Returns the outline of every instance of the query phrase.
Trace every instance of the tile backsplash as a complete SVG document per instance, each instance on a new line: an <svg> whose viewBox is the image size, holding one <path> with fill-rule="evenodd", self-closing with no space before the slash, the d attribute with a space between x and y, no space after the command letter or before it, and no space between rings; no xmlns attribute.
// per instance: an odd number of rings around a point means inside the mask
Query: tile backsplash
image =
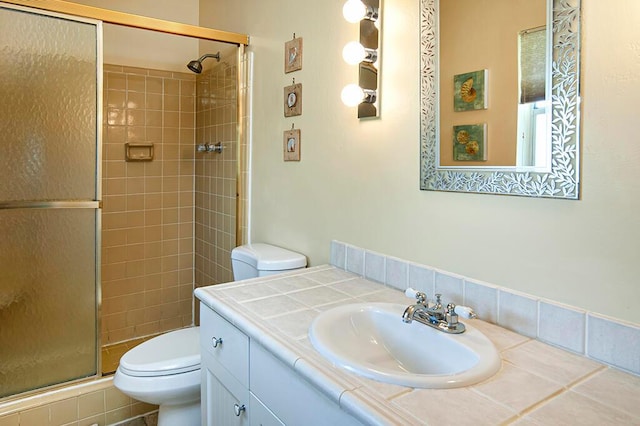
<svg viewBox="0 0 640 426"><path fill-rule="evenodd" d="M424 292L432 299L434 293L441 293L443 301L471 306L481 319L539 340L610 365L640 376L640 326L544 299L426 266L385 255L337 241L331 241L330 261L332 265L400 290L411 287ZM557 324L571 324L561 328Z"/></svg>

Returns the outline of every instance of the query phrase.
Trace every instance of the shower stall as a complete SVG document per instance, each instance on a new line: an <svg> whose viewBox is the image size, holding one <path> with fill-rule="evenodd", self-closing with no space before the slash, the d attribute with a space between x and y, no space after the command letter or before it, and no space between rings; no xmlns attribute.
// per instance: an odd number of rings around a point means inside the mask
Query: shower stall
<svg viewBox="0 0 640 426"><path fill-rule="evenodd" d="M232 280L230 250L247 239L248 150L250 55L244 51L249 36L141 17L73 4L73 12L62 7L49 11L28 8L42 3L35 0L0 1L0 274L0 423L13 412L55 402L59 395L81 394L87 386L109 387L108 379L96 380L114 369L104 367L110 347L196 323L192 288ZM115 26L172 37L186 36L198 44L195 55L180 56L180 68L170 70L116 62L103 63L102 30ZM154 146L154 161L126 161L125 146ZM219 152L199 152L198 145L218 146Z"/></svg>
<svg viewBox="0 0 640 426"><path fill-rule="evenodd" d="M98 375L98 312L100 288L100 194L101 112L99 107L101 92L101 22L33 12L20 8L1 5L0 13L0 139L0 398L30 390Z"/></svg>

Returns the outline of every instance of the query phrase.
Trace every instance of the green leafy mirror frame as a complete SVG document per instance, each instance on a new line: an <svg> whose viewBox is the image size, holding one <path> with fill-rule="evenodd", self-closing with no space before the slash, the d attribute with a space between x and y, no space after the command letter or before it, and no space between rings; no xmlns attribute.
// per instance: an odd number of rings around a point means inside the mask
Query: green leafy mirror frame
<svg viewBox="0 0 640 426"><path fill-rule="evenodd" d="M438 89L438 0L420 0L421 50L420 56L421 78L420 177L420 190L428 190L483 193L570 199L579 199L579 112L580 0L547 0L553 4L552 19L553 48L552 53L552 91L551 136L552 154L550 170L541 172L523 167L467 167L443 168L439 166Z"/></svg>

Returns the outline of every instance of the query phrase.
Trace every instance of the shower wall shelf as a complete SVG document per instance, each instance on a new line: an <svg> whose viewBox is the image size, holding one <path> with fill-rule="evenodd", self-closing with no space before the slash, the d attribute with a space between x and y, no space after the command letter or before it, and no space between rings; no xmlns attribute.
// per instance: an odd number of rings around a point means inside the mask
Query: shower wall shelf
<svg viewBox="0 0 640 426"><path fill-rule="evenodd" d="M152 161L154 157L154 143L125 143L125 157L127 162L138 161Z"/></svg>

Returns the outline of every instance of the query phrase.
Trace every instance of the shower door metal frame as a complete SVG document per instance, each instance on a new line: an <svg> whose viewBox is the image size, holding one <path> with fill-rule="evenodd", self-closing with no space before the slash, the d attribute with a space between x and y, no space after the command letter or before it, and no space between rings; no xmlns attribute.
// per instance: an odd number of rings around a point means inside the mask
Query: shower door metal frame
<svg viewBox="0 0 640 426"><path fill-rule="evenodd" d="M49 385L16 394L19 397L61 387L67 385L101 377L102 373L101 336L101 310L102 306L101 275L101 255L102 227L101 220L102 198L102 163L103 75L103 22L95 19L52 11L40 8L25 7L10 0L9 2L1 1L0 7L41 16L56 18L95 26L96 32L96 93L95 144L96 148L95 157L95 200L56 200L18 201L0 202L0 210L23 209L95 209L95 290L96 294L95 301L95 315L96 327L95 331L96 369L95 375L71 380L57 384ZM10 399L15 396L11 396L3 399Z"/></svg>
<svg viewBox="0 0 640 426"><path fill-rule="evenodd" d="M192 25L127 13L60 0L4 0L8 3L86 18L98 20L107 23L189 37L245 46L249 44L249 36L245 34L230 32Z"/></svg>

